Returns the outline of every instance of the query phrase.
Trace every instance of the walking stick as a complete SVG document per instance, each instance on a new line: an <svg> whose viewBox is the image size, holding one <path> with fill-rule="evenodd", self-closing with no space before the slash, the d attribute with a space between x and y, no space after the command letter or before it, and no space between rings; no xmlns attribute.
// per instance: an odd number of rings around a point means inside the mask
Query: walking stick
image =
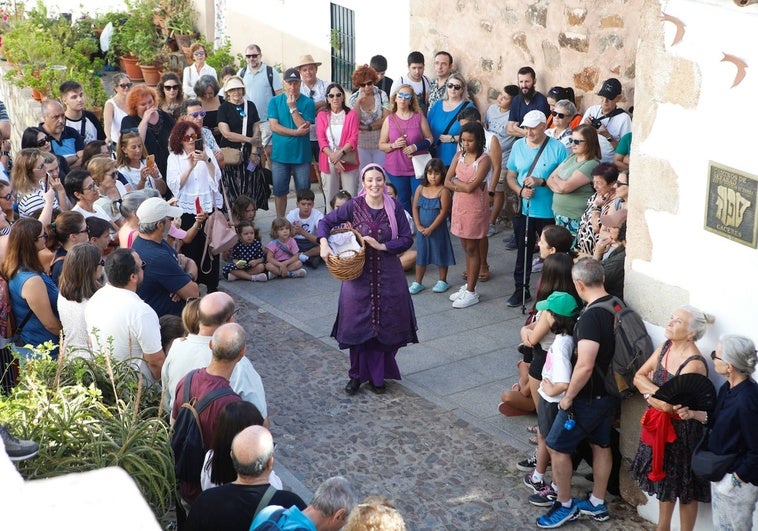
<svg viewBox="0 0 758 531"><path fill-rule="evenodd" d="M522 308L521 306L522 315L526 313L526 299L525 301L527 286L527 267L528 255L527 251L528 247L529 222L530 204L530 197L526 202L525 223L524 246L524 262L523 267L522 290Z"/></svg>

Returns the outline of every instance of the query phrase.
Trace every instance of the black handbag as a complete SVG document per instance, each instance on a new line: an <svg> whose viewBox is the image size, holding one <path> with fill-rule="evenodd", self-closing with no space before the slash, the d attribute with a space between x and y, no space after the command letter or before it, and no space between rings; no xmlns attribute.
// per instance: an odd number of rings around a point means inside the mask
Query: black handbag
<svg viewBox="0 0 758 531"><path fill-rule="evenodd" d="M723 454L717 454L707 449L708 447L708 438L711 430L706 427L703 436L696 446L691 459L691 469L695 475L709 481L716 482L721 480L727 473L731 471L734 463L739 455L739 453Z"/></svg>

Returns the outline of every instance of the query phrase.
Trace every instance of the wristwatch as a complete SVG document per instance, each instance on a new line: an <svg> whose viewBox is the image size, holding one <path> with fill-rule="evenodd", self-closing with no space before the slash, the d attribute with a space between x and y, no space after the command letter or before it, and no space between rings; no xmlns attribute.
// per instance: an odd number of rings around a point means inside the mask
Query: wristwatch
<svg viewBox="0 0 758 531"><path fill-rule="evenodd" d="M289 110L290 114L294 114L298 109L296 108L291 109Z"/></svg>
<svg viewBox="0 0 758 531"><path fill-rule="evenodd" d="M544 187L548 185L546 183L547 179L547 178L543 178L541 184L539 185Z"/></svg>
<svg viewBox="0 0 758 531"><path fill-rule="evenodd" d="M488 191L488 195L491 197L494 197L495 196L495 192L491 191Z"/></svg>

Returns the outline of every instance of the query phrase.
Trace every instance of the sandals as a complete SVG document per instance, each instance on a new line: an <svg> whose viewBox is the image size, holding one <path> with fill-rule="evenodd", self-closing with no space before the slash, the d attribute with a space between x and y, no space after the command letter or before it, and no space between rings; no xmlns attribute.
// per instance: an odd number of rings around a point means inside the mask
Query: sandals
<svg viewBox="0 0 758 531"><path fill-rule="evenodd" d="M478 277L478 281L483 282L487 282L490 278L490 273L489 266L486 266L486 268L480 268L479 276ZM462 276L463 280L467 280L467 272L465 269L462 273Z"/></svg>
<svg viewBox="0 0 758 531"><path fill-rule="evenodd" d="M538 426L536 425L529 425L531 426L527 426L526 430L530 433L536 434L538 431Z"/></svg>
<svg viewBox="0 0 758 531"><path fill-rule="evenodd" d="M529 443L533 445L538 445L537 435L536 437L536 435L529 438Z"/></svg>

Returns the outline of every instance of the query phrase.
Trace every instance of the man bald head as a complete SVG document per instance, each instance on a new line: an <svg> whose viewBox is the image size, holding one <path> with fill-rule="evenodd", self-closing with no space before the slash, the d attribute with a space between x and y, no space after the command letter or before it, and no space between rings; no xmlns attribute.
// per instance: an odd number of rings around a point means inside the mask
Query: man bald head
<svg viewBox="0 0 758 531"><path fill-rule="evenodd" d="M268 476L273 466L273 456L274 448L272 436L268 429L257 425L247 427L234 437L231 447L231 456L235 470L240 478L262 478L268 481Z"/></svg>
<svg viewBox="0 0 758 531"><path fill-rule="evenodd" d="M223 292L218 291L205 295L200 301L198 311L200 326L205 328L208 333L201 333L201 335L211 335L214 329L221 325L230 321L235 311L235 305L231 296Z"/></svg>
<svg viewBox="0 0 758 531"><path fill-rule="evenodd" d="M240 325L236 323L226 323L217 328L212 337L210 345L212 351L213 361L224 362L232 362L236 363L244 355L246 348L245 342L246 336L244 328Z"/></svg>

